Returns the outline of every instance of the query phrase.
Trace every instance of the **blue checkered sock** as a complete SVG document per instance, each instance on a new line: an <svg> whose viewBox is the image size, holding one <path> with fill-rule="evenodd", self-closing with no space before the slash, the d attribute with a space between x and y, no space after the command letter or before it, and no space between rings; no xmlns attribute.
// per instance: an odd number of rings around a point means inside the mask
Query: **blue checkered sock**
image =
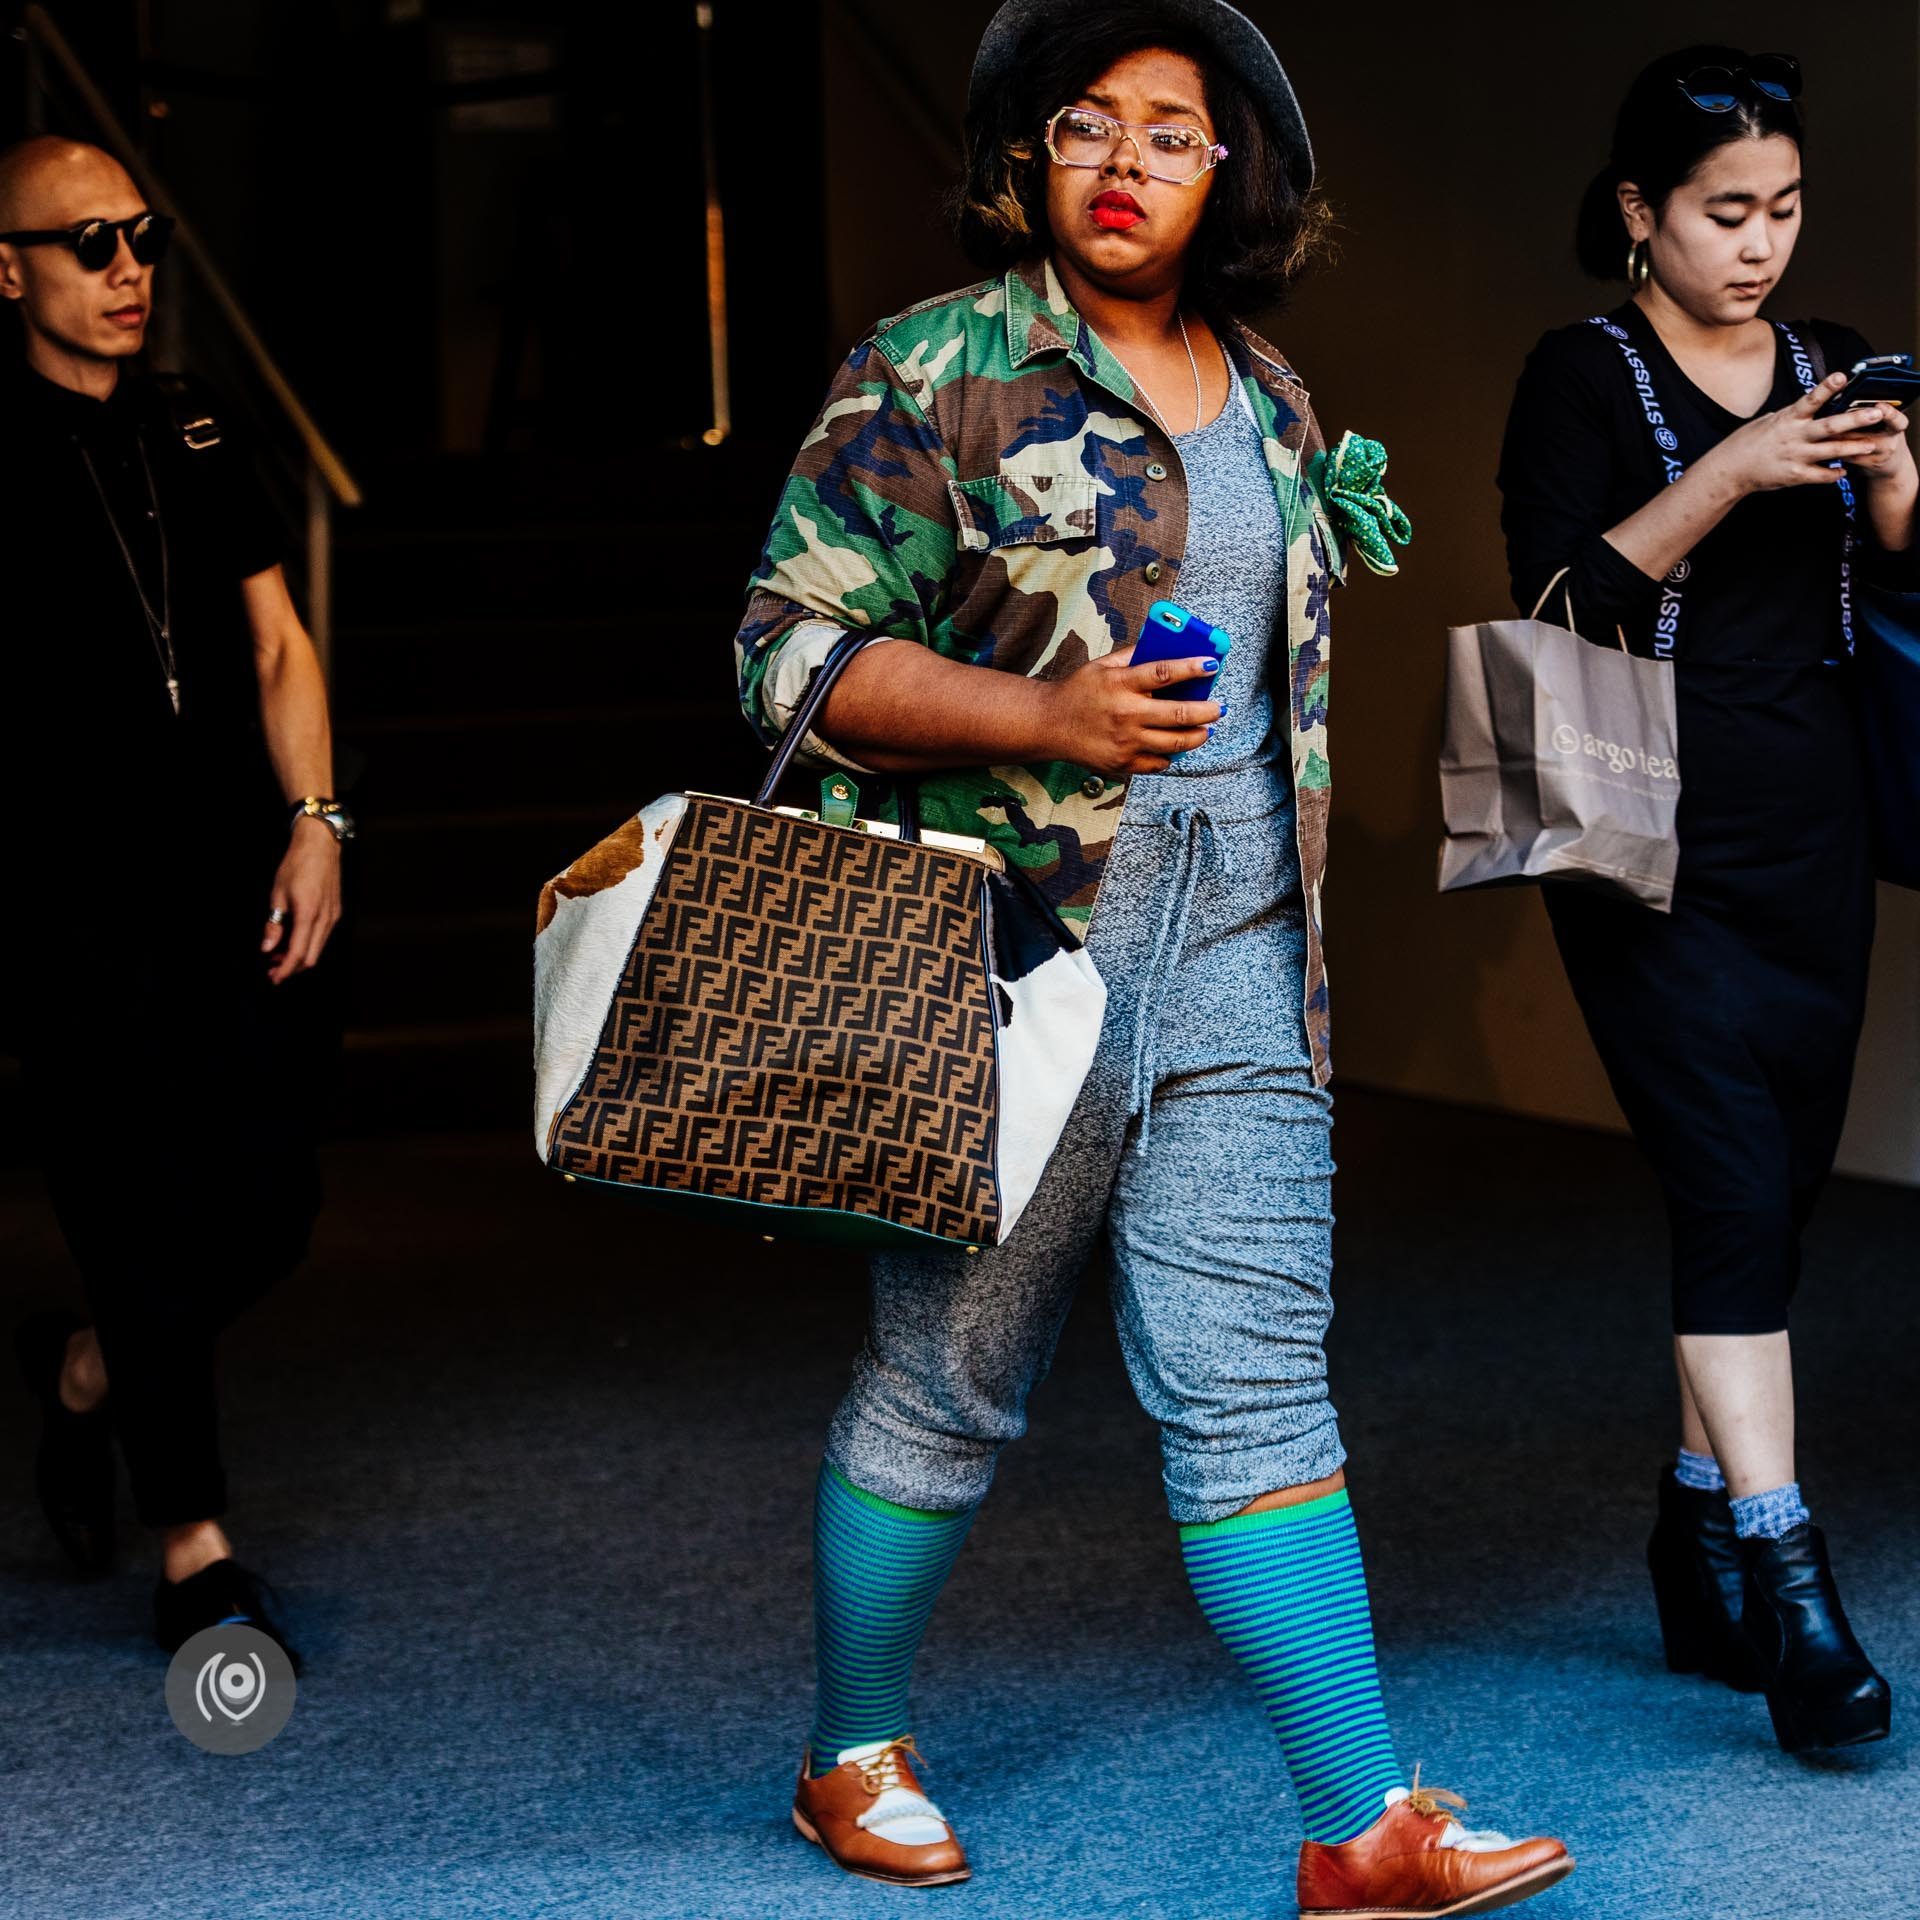
<svg viewBox="0 0 1920 1920"><path fill-rule="evenodd" d="M1678 1451L1676 1463L1673 1471L1675 1480L1684 1487L1700 1491L1724 1491L1726 1482L1713 1455L1697 1453L1682 1447Z"/></svg>
<svg viewBox="0 0 1920 1920"><path fill-rule="evenodd" d="M1206 1618L1246 1670L1281 1742L1308 1838L1328 1845L1349 1841L1383 1816L1387 1792L1406 1784L1388 1729L1377 1673L1368 1593L1348 1494L1343 1490L1309 1502L1180 1528L1182 1551L1190 1580Z"/></svg>
<svg viewBox="0 0 1920 1920"><path fill-rule="evenodd" d="M1741 1538L1780 1539L1791 1530L1810 1521L1809 1510L1802 1501L1799 1484L1791 1482L1782 1486L1732 1500L1731 1507L1736 1533Z"/></svg>

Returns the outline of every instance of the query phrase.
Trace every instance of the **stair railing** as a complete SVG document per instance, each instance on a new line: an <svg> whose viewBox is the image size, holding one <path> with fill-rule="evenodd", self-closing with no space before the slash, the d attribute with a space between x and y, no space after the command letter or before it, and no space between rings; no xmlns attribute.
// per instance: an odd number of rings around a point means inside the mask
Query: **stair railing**
<svg viewBox="0 0 1920 1920"><path fill-rule="evenodd" d="M143 155L46 8L38 3L24 6L20 31L27 48L28 125L43 125L44 102L52 97L46 63L56 68L98 132L101 143L126 168L150 206L175 220L174 244L225 321L247 366L297 445L302 468L306 575L307 624L323 669L330 677L332 646L332 518L335 508L362 505L362 492L273 357L192 224Z"/></svg>

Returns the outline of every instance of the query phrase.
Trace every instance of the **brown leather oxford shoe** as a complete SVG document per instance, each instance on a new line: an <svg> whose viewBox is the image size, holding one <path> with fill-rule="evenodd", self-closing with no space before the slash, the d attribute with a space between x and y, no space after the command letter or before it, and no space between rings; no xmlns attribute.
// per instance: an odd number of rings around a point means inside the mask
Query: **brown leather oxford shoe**
<svg viewBox="0 0 1920 1920"><path fill-rule="evenodd" d="M795 1827L846 1872L900 1886L929 1886L964 1881L971 1876L966 1856L938 1808L924 1795L911 1763L919 1754L911 1735L844 1750L833 1770L817 1778L810 1776L810 1756L803 1756L792 1812Z"/></svg>
<svg viewBox="0 0 1920 1920"><path fill-rule="evenodd" d="M1514 1841L1500 1833L1467 1831L1448 1813L1449 1806L1465 1811L1466 1801L1444 1790L1420 1787L1416 1770L1414 1788L1390 1792L1383 1815L1359 1836L1338 1846L1307 1842L1301 1848L1297 1884L1300 1920L1441 1920L1447 1916L1476 1915L1515 1905L1551 1887L1572 1872L1575 1864L1560 1841L1544 1837Z"/></svg>

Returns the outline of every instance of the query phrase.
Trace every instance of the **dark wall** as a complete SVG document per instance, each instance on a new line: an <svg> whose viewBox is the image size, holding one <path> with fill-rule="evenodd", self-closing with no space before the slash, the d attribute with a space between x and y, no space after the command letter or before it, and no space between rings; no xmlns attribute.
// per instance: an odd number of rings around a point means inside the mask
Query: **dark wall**
<svg viewBox="0 0 1920 1920"><path fill-rule="evenodd" d="M1505 412L1523 356L1541 331L1614 303L1626 289L1585 281L1572 261L1571 228L1581 190L1605 156L1614 108L1637 67L1668 48L1704 38L1797 52L1809 72L1806 231L1776 310L1845 319L1884 349L1920 348L1916 312L1915 14L1883 0L1825 12L1768 0L1631 0L1589 9L1490 0L1465 8L1305 9L1241 0L1289 67L1343 228L1341 261L1300 289L1292 311L1263 323L1304 375L1330 439L1349 426L1385 440L1392 456L1388 485L1413 516L1416 538L1395 581L1357 574L1337 603L1333 709L1338 770L1328 904L1338 1070L1346 1080L1602 1124L1618 1119L1530 891L1438 899L1433 888L1439 826L1436 772L1445 627L1509 610L1493 475ZM887 13L877 59L866 0L831 0L825 36L833 325L843 349L880 315L974 277L941 234L936 209L950 167L927 128L957 129L972 51L990 4ZM1920 898L1885 893L1876 992L1845 1164L1920 1181Z"/></svg>
<svg viewBox="0 0 1920 1920"><path fill-rule="evenodd" d="M1580 278L1570 254L1572 211L1606 144L1613 105L1642 61L1685 39L1716 38L1798 52L1809 73L1808 219L1780 310L1848 320L1884 348L1916 346L1915 16L1886 0L1817 12L1776 0L1639 0L1548 12L1510 0L1446 10L1399 4L1364 16L1245 0L1290 67L1342 223L1343 258L1264 324L1304 374L1329 435L1354 426L1384 439L1417 535L1400 580L1359 578L1338 609L1338 779L1329 902L1341 1073L1351 1080L1602 1123L1615 1113L1529 894L1438 900L1433 893L1442 636L1447 625L1507 608L1493 473L1503 415L1523 354L1540 332L1619 297ZM125 112L162 98L167 117L140 121L154 152L326 428L355 459L449 447L552 448L638 459L707 426L705 242L692 10L490 0L454 6L355 0L151 0L152 43L141 67L132 0L60 9ZM736 434L770 470L797 441L837 358L878 316L973 276L945 236L939 204L955 168L966 75L989 1L911 10L838 0L766 8L716 0L715 54ZM1920 902L1889 895L1848 1165L1920 1179ZM474 45L489 38L542 46L553 67L546 114L472 116ZM0 115L18 113L18 48L0 42ZM742 507L721 546L746 561L762 532Z"/></svg>

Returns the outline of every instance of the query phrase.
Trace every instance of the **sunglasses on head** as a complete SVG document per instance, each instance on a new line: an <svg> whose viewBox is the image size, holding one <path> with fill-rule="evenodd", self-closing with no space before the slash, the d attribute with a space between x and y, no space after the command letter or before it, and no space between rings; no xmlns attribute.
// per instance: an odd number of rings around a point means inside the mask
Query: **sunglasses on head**
<svg viewBox="0 0 1920 1920"><path fill-rule="evenodd" d="M1797 99L1802 91L1802 77L1798 62L1788 55L1762 54L1752 56L1744 66L1711 65L1697 68L1675 82L1691 103L1706 112L1721 113L1733 111L1740 103L1739 83L1743 80L1764 97L1784 103Z"/></svg>
<svg viewBox="0 0 1920 1920"><path fill-rule="evenodd" d="M0 233L0 241L18 246L64 245L70 248L83 270L100 273L110 266L118 253L120 238L124 235L133 258L141 266L155 265L166 255L176 222L171 216L150 212L117 221L94 219L63 229L24 230Z"/></svg>

